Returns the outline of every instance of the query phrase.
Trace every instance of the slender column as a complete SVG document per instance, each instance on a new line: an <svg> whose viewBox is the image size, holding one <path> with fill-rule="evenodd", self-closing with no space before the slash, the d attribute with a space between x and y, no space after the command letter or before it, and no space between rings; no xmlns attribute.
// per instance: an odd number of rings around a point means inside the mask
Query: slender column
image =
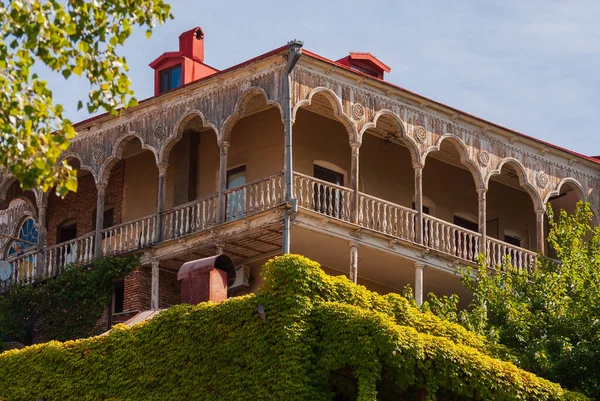
<svg viewBox="0 0 600 401"><path fill-rule="evenodd" d="M536 216L536 236L537 240L536 243L537 247L537 251L541 253L541 254L545 254L545 242L544 221L545 211L541 209L535 210Z"/></svg>
<svg viewBox="0 0 600 401"><path fill-rule="evenodd" d="M353 197L351 201L351 217L353 223L358 224L359 222L359 157L360 143L356 142L351 142L350 146L352 150L351 167L351 186L353 191Z"/></svg>
<svg viewBox="0 0 600 401"><path fill-rule="evenodd" d="M228 151L229 145L229 141L221 141L219 145L220 149L220 157L219 180L218 205L218 215L217 219L218 223L223 223L226 219L226 197L224 193L226 191L227 181Z"/></svg>
<svg viewBox="0 0 600 401"><path fill-rule="evenodd" d="M487 189L481 187L478 191L479 210L478 223L478 230L481 235L479 247L479 253L487 253L486 244L487 246L486 223L487 218L486 209L486 197Z"/></svg>
<svg viewBox="0 0 600 401"><path fill-rule="evenodd" d="M423 274L424 264L420 263L415 263L415 291L414 289L415 297L415 302L420 306L423 302Z"/></svg>
<svg viewBox="0 0 600 401"><path fill-rule="evenodd" d="M423 244L423 207L422 184L422 180L423 164L414 164L413 167L414 171L415 183L415 208L417 212L417 216L415 224L415 230L416 232L415 241L420 244Z"/></svg>
<svg viewBox="0 0 600 401"><path fill-rule="evenodd" d="M44 248L46 244L47 232L46 222L47 206L46 204L47 200L45 194L41 196L44 199L37 203L38 209L38 248L39 252L37 256L35 278L35 280L39 280L46 276L45 263L44 252Z"/></svg>
<svg viewBox="0 0 600 401"><path fill-rule="evenodd" d="M350 266L349 277L352 282L357 283L358 261L358 250L359 246L356 241L349 242L350 252Z"/></svg>
<svg viewBox="0 0 600 401"><path fill-rule="evenodd" d="M157 204L157 217L156 222L157 226L155 242L161 242L163 238L163 213L165 209L166 183L168 164L164 163L159 163L158 167L159 171L158 187Z"/></svg>
<svg viewBox="0 0 600 401"><path fill-rule="evenodd" d="M95 241L94 254L95 258L99 258L103 256L102 243L102 231L104 223L104 216L105 196L106 184L97 184L97 198L95 236Z"/></svg>
<svg viewBox="0 0 600 401"><path fill-rule="evenodd" d="M151 276L152 276L151 283L151 310L159 310L159 261L152 261L151 264L151 271L152 269Z"/></svg>

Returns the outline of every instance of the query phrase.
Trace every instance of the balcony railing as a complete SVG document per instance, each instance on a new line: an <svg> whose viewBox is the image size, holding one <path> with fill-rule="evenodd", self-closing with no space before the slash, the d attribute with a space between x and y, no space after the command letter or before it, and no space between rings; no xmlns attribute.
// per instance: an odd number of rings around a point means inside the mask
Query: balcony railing
<svg viewBox="0 0 600 401"><path fill-rule="evenodd" d="M360 226L405 240L411 241L415 241L415 223L417 212L411 209L398 205L361 193L359 196L359 205L358 209L359 219L358 221Z"/></svg>
<svg viewBox="0 0 600 401"><path fill-rule="evenodd" d="M474 261L479 252L479 245L481 234L472 231L428 215L424 215L423 220L423 240L426 247L460 258L467 261Z"/></svg>
<svg viewBox="0 0 600 401"><path fill-rule="evenodd" d="M348 222L351 222L351 214L350 210L351 198L353 191L347 188L321 180L299 173L294 173L294 191L299 207L315 211L321 214Z"/></svg>
<svg viewBox="0 0 600 401"><path fill-rule="evenodd" d="M418 213L414 210L362 193L358 197L357 217L352 214L354 190L298 173L294 173L294 194L300 207L318 214L353 224L356 218L359 226L398 239L416 243L416 225ZM182 205L161 213L148 216L102 230L101 253L106 256L137 251L157 243L175 239L211 228L219 223L218 210L218 194ZM35 250L8 260L13 268L9 281L29 283L37 279L56 275L67 263L90 264L95 254L95 233L90 233L74 240L45 248L42 252ZM272 176L251 182L223 193L225 200L224 223L239 219L277 207L285 202L283 172ZM425 214L423 220L423 246L471 263L480 252L480 234ZM529 270L534 266L537 256L535 252L529 251L489 237L486 244L487 264L492 267L500 265L505 257L509 256L514 267ZM7 281L0 283L0 292L7 288ZM37 271L37 266L43 267L41 273Z"/></svg>

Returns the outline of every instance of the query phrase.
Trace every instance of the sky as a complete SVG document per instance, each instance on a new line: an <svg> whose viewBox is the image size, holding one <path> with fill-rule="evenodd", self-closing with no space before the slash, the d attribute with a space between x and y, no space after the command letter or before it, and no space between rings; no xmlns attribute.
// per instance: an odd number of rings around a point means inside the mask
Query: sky
<svg viewBox="0 0 600 401"><path fill-rule="evenodd" d="M126 57L136 97L141 100L153 95L153 70L147 65L165 51L177 51L179 33L200 25L205 33L205 63L219 69L223 69L283 45L292 39L303 40L305 48L333 60L344 57L351 51L369 51L392 68L386 77L387 81L458 109L523 133L587 155L600 155L600 4L599 0L489 0L335 1L331 0L267 1L165 0L171 5L175 19L156 29L149 41L142 30L135 31L120 53ZM47 73L47 79L57 101L65 106L69 118L77 122L90 116L83 110L76 112L77 101L86 98L88 88L85 83L72 77L65 81L62 76Z"/></svg>

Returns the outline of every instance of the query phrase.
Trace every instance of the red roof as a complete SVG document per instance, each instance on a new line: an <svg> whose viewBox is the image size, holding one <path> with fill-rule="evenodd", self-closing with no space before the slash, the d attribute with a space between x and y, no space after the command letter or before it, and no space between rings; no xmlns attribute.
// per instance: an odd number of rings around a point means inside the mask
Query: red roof
<svg viewBox="0 0 600 401"><path fill-rule="evenodd" d="M384 71L389 73L391 70L391 68L370 53L368 52L350 52L349 57L354 60L363 60L368 61L376 65Z"/></svg>

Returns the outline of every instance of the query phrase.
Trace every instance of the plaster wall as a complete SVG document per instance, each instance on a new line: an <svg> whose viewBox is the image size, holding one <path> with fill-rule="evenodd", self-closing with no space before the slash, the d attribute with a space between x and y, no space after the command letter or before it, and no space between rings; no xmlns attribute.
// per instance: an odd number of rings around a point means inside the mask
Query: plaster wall
<svg viewBox="0 0 600 401"><path fill-rule="evenodd" d="M156 213L158 186L158 170L155 159L152 153L148 151L145 151L125 160L125 168L123 192L123 222L129 221Z"/></svg>

